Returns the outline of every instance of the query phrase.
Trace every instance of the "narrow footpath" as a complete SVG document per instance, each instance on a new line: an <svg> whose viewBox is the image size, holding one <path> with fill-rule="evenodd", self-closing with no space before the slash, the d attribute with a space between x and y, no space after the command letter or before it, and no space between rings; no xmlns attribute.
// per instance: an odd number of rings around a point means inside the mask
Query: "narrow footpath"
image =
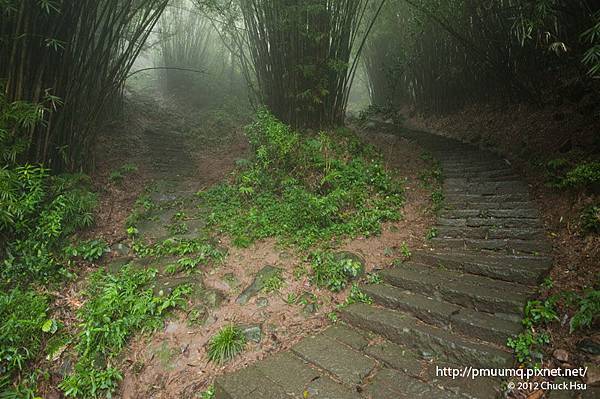
<svg viewBox="0 0 600 399"><path fill-rule="evenodd" d="M493 154L448 138L417 131L404 131L399 134L419 144L438 160L443 170L445 202L434 229L438 235L431 240L431 248L413 253L409 261L381 272L382 284L362 285L361 290L373 298L373 305L353 304L339 311L343 321L301 341L289 350L269 357L237 372L222 376L215 381L216 399L279 398L327 398L331 399L370 398L376 399L457 398L493 398L501 396L501 381L487 378L446 378L435 374L442 367L470 368L497 368L514 366L513 357L505 345L507 338L520 333L522 309L543 275L551 267L550 246L526 185L506 161Z"/></svg>

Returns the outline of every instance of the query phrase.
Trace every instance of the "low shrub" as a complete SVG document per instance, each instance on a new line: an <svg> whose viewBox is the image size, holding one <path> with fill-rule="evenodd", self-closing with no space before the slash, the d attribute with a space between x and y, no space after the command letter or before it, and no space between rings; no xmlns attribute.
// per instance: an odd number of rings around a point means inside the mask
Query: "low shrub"
<svg viewBox="0 0 600 399"><path fill-rule="evenodd" d="M245 246L265 237L278 237L281 242L298 245L303 248L338 237L377 234L383 221L400 219L399 209L403 203L402 185L385 170L379 157L371 147L362 145L355 135L346 130L315 134L300 134L276 119L265 110L258 112L257 121L248 128L247 133L254 151L254 159L238 169L231 183L219 185L197 195L204 201L203 209L210 224L233 237L234 245Z"/></svg>

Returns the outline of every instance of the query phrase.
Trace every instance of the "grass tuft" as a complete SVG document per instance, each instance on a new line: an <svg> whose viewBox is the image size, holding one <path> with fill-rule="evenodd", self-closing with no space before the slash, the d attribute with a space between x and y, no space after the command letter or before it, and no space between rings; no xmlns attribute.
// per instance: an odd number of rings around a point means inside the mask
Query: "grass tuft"
<svg viewBox="0 0 600 399"><path fill-rule="evenodd" d="M208 356L209 360L214 362L223 363L232 359L242 352L246 344L246 339L242 330L238 327L233 325L229 325L224 327L211 338L208 347Z"/></svg>

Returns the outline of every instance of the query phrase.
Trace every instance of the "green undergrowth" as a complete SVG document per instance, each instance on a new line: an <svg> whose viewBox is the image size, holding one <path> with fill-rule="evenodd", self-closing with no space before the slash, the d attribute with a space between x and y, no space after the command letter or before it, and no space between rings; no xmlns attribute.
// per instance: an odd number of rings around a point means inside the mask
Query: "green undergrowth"
<svg viewBox="0 0 600 399"><path fill-rule="evenodd" d="M35 385L26 380L33 373L28 373L28 363L36 359L44 344L50 334L53 321L48 318L48 312L49 300L46 296L31 290L26 291L16 288L0 294L0 397L28 398L35 395ZM50 323L50 329L46 326Z"/></svg>
<svg viewBox="0 0 600 399"><path fill-rule="evenodd" d="M312 253L311 267L312 269L311 281L317 286L326 288L334 292L338 292L344 289L352 279L356 279L363 271L363 265L355 259L340 257L331 252L319 252Z"/></svg>
<svg viewBox="0 0 600 399"><path fill-rule="evenodd" d="M576 162L565 158L557 158L549 161L545 164L545 170L547 178L547 185L553 188L561 190L567 190L581 194L582 193L589 195L589 200L583 203L587 203L583 208L579 208L579 224L581 231L585 234L600 234L600 204L598 201L598 194L600 191L600 161L589 160Z"/></svg>
<svg viewBox="0 0 600 399"><path fill-rule="evenodd" d="M162 319L168 310L186 305L184 299L191 291L191 287L185 285L175 288L169 296L154 295L153 288L157 271L153 269L141 270L126 267L116 274L109 274L103 271L96 272L90 278L89 287L85 293L87 301L78 314L81 321L74 345L78 357L73 370L59 385L67 397L92 398L102 396L109 396L117 387L118 382L122 379L122 372L115 366L118 362L116 358L132 335L137 332L152 331L162 326Z"/></svg>
<svg viewBox="0 0 600 399"><path fill-rule="evenodd" d="M63 249L68 237L79 229L90 226L93 222L92 211L96 204L96 195L91 192L89 178L83 174L51 176L48 170L40 166L28 164L0 169L0 187L2 201L0 207L0 224L2 228L2 234L7 240L0 276L3 284L26 285L32 283L47 283L65 275L67 262Z"/></svg>
<svg viewBox="0 0 600 399"><path fill-rule="evenodd" d="M231 236L235 245L247 246L259 239L276 236L280 242L306 248L319 243L327 242L334 238L379 234L381 222L400 219L400 208L403 203L403 190L401 185L383 166L382 160L372 147L364 145L350 130L343 129L315 134L300 133L275 119L269 112L263 110L258 113L256 122L247 128L247 134L253 149L252 160L239 162L232 181L198 193L206 216L211 226Z"/></svg>
<svg viewBox="0 0 600 399"><path fill-rule="evenodd" d="M600 319L600 281L592 287L588 287L579 293L572 291L562 291L549 295L548 291L554 286L552 280L548 278L541 284L542 294L540 299L531 300L526 304L522 321L525 330L517 336L508 339L507 346L512 349L519 363L534 367L539 367L544 359L544 352L551 343L551 335L547 330L552 323L558 323L562 320L568 320L567 328L570 335L579 330L585 331L594 329Z"/></svg>
<svg viewBox="0 0 600 399"><path fill-rule="evenodd" d="M211 362L224 363L232 359L242 352L246 344L246 338L242 330L238 327L234 325L228 325L219 330L210 340L208 346L208 357Z"/></svg>
<svg viewBox="0 0 600 399"><path fill-rule="evenodd" d="M547 178L549 186L562 189L575 188L589 188L600 183L600 161L584 161L575 163L571 162L564 158L557 158L547 162L546 167Z"/></svg>
<svg viewBox="0 0 600 399"><path fill-rule="evenodd" d="M55 98L36 104L20 101L8 103L0 90L0 157L4 165L0 170L0 243L3 250L0 256L0 398L33 398L37 396L36 388L39 378L48 378L48 372L36 367L45 355L52 356L60 339L62 324L51 317L53 313L53 298L45 293L56 288L58 284L65 284L76 276L79 262L96 260L105 252L106 244L99 240L78 243L77 232L93 224L93 211L97 202L89 177L83 174L54 174L43 165L25 162L26 156L23 152L28 146L28 138L32 130L50 110L53 103L59 100Z"/></svg>

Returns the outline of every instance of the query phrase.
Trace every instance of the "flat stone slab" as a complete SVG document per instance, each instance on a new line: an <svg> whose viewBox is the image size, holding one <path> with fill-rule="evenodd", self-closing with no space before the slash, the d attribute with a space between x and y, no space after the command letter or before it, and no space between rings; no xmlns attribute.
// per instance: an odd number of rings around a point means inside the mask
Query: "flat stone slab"
<svg viewBox="0 0 600 399"><path fill-rule="evenodd" d="M419 359L417 355L409 349L391 342L386 341L381 343L375 344L370 346L365 349L365 353L381 361L390 367L416 377L421 375L423 371L423 361Z"/></svg>
<svg viewBox="0 0 600 399"><path fill-rule="evenodd" d="M461 395L448 391L443 390L434 385L429 384L398 371L390 369L381 369L374 377L364 390L368 398L377 399L414 399L418 398L453 399L465 399Z"/></svg>
<svg viewBox="0 0 600 399"><path fill-rule="evenodd" d="M361 384L366 376L376 367L377 363L372 359L339 343L320 334L316 336L307 337L291 348L293 352L307 361L312 363L323 369L328 371L346 383L353 385Z"/></svg>
<svg viewBox="0 0 600 399"><path fill-rule="evenodd" d="M250 366L235 373L229 374L224 378L217 378L215 382L215 399L261 398L280 399L288 399L296 397L289 394L280 386L271 381L256 367Z"/></svg>
<svg viewBox="0 0 600 399"><path fill-rule="evenodd" d="M360 333L356 330L340 324L337 324L326 329L323 333L326 337L336 340L349 346L357 350L362 350L368 345L368 341L363 334Z"/></svg>
<svg viewBox="0 0 600 399"><path fill-rule="evenodd" d="M267 265L258 272L254 278L252 283L240 294L236 300L236 303L244 305L254 296L261 292L264 288L265 284L268 279L278 275L281 273L281 269L279 268Z"/></svg>
<svg viewBox="0 0 600 399"><path fill-rule="evenodd" d="M289 351L277 354L257 364L257 368L270 380L282 387L286 392L296 398L359 398L358 394L350 389L334 381L324 373Z"/></svg>

